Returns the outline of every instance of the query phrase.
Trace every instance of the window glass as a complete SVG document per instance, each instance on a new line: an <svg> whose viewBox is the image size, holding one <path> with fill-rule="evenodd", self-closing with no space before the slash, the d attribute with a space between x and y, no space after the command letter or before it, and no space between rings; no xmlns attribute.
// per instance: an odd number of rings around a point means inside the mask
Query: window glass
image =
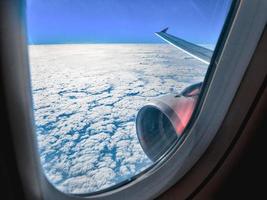
<svg viewBox="0 0 267 200"><path fill-rule="evenodd" d="M27 21L29 52L36 131L41 161L44 172L49 181L58 189L67 193L87 193L96 192L130 180L162 158L172 145L176 141L181 137L195 106L212 54L230 7L230 0L191 0L187 1L179 0L97 0L27 0Z"/></svg>

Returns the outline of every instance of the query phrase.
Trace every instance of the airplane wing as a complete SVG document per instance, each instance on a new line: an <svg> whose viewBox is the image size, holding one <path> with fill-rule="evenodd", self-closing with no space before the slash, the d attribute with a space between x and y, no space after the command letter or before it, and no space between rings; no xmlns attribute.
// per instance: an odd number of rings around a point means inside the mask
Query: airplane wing
<svg viewBox="0 0 267 200"><path fill-rule="evenodd" d="M204 47L191 43L182 39L167 33L168 28L166 28L159 32L156 32L155 34L167 42L179 49L204 63L209 64L213 53L213 51Z"/></svg>

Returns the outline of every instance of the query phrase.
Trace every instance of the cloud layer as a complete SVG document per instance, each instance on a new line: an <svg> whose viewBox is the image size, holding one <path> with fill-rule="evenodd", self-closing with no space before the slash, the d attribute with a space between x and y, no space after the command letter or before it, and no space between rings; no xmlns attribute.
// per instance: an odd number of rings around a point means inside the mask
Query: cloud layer
<svg viewBox="0 0 267 200"><path fill-rule="evenodd" d="M207 67L171 46L163 44L157 45L144 45L138 44L110 45L46 45L30 46L30 56L35 117L40 156L44 171L49 180L60 190L70 193L84 193L96 191L110 187L139 173L152 164L146 156L139 144L135 130L135 117L139 109L151 99L169 93L177 94L186 86L203 80Z"/></svg>

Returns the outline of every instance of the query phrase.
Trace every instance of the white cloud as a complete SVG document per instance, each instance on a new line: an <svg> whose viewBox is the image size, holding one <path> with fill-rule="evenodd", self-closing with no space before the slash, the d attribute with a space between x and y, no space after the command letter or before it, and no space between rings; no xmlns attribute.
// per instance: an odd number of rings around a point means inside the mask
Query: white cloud
<svg viewBox="0 0 267 200"><path fill-rule="evenodd" d="M151 161L147 158L139 144L135 131L135 117L139 108L151 99L171 92L175 94L181 91L185 86L203 79L207 67L195 59L188 59L187 55L168 45L111 45L107 46L103 45L39 45L30 47L30 55L35 115L40 156L46 175L51 182L62 191L74 193L85 193L102 189L109 187L138 173L150 165Z"/></svg>

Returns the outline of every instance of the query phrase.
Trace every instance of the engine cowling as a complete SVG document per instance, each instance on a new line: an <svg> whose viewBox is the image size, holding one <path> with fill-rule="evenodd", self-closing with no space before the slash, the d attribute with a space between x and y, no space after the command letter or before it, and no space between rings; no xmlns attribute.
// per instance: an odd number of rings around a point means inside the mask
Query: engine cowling
<svg viewBox="0 0 267 200"><path fill-rule="evenodd" d="M153 100L139 110L136 120L136 129L138 138L142 148L148 157L153 161L158 160L174 143L182 134L190 119L194 110L200 91L202 83L198 83L188 87L182 91L179 95L169 95L163 96Z"/></svg>

